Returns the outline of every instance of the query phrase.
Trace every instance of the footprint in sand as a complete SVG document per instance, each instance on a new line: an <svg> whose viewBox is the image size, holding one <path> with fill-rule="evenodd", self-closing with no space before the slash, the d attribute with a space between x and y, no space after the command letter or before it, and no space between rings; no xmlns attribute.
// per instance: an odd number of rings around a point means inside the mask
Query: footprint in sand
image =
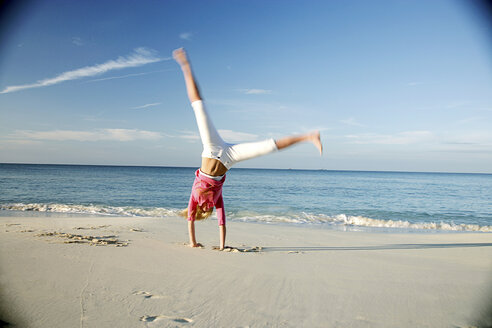
<svg viewBox="0 0 492 328"><path fill-rule="evenodd" d="M132 294L137 295L141 295L145 298L148 299L152 298L157 299L165 297L161 295L155 295L145 291L137 291Z"/></svg>
<svg viewBox="0 0 492 328"><path fill-rule="evenodd" d="M157 321L162 319L166 319L179 323L192 323L193 321L192 319L186 318L175 317L163 315L157 315L153 316L145 315L140 318L140 321L147 322L152 322Z"/></svg>
<svg viewBox="0 0 492 328"><path fill-rule="evenodd" d="M174 243L174 244L182 246L190 247L191 248L189 243L183 242L176 242L178 243ZM199 243L197 244L200 245L194 248L200 249L204 249L206 247Z"/></svg>

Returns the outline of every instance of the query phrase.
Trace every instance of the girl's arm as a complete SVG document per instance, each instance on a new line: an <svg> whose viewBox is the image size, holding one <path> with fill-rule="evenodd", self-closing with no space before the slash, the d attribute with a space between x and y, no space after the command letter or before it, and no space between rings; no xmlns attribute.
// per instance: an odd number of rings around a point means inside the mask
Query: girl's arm
<svg viewBox="0 0 492 328"><path fill-rule="evenodd" d="M188 221L188 226L190 243L190 247L201 247L202 245L196 242L195 233L195 228L194 221Z"/></svg>
<svg viewBox="0 0 492 328"><path fill-rule="evenodd" d="M220 242L219 250L223 250L225 248L226 232L226 226L225 221L226 217L225 215L224 204L222 194L218 199L215 208L216 206L216 211L219 224Z"/></svg>
<svg viewBox="0 0 492 328"><path fill-rule="evenodd" d="M188 206L188 226L190 245L192 247L200 247L201 245L196 242L194 220L196 212L197 203L193 196L194 195L190 195L190 198Z"/></svg>

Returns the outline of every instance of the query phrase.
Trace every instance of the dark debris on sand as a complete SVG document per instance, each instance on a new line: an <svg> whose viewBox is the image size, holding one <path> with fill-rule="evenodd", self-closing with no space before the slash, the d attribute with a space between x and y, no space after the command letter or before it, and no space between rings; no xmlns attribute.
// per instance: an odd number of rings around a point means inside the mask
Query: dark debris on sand
<svg viewBox="0 0 492 328"><path fill-rule="evenodd" d="M57 237L66 239L63 243L78 243L87 244L93 246L101 246L112 245L118 247L124 247L129 245L128 241L122 241L116 238L118 237L113 235L111 236L86 236L77 234L58 232L48 232L44 233L39 233L34 236L41 237Z"/></svg>

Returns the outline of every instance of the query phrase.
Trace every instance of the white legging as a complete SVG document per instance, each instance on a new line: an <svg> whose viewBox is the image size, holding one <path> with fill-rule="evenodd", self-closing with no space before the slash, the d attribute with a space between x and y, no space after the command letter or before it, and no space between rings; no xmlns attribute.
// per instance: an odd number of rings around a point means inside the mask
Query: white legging
<svg viewBox="0 0 492 328"><path fill-rule="evenodd" d="M209 117L205 108L202 100L198 100L191 103L194 111L203 147L202 157L217 159L228 169L238 162L274 152L278 150L274 139L268 139L263 141L235 144L231 144L224 142Z"/></svg>

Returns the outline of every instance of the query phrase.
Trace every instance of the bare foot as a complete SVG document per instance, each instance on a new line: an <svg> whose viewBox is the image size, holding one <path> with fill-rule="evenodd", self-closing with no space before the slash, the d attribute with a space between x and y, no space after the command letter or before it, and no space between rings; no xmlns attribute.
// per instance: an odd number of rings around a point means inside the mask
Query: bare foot
<svg viewBox="0 0 492 328"><path fill-rule="evenodd" d="M183 49L185 48L179 48L173 51L173 57L180 66L183 66L188 64L189 63L187 58L186 51Z"/></svg>
<svg viewBox="0 0 492 328"><path fill-rule="evenodd" d="M221 251L228 250L234 249L232 248L234 247L226 246L222 247L220 246L213 246L212 249L215 250Z"/></svg>
<svg viewBox="0 0 492 328"><path fill-rule="evenodd" d="M322 156L323 148L320 138L320 132L318 131L316 131L312 133L311 137L311 141L319 151L320 152L320 156L321 154Z"/></svg>
<svg viewBox="0 0 492 328"><path fill-rule="evenodd" d="M195 248L203 248L203 245L199 243L195 243L197 244L189 244L190 247Z"/></svg>

